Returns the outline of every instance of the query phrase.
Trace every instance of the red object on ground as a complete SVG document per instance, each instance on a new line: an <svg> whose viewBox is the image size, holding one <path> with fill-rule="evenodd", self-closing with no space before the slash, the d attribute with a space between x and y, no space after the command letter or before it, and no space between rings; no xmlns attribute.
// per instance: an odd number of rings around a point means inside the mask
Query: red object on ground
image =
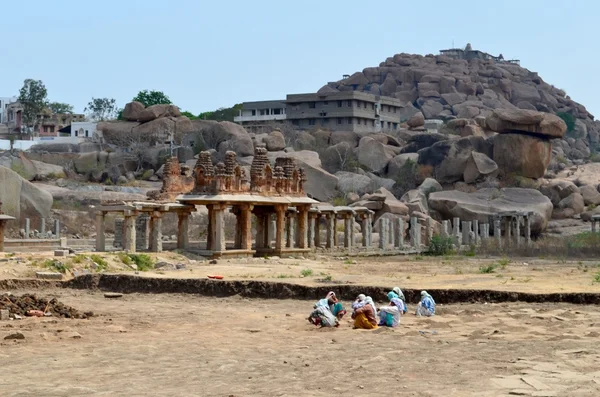
<svg viewBox="0 0 600 397"><path fill-rule="evenodd" d="M224 278L224 276L220 275L208 275L208 278L213 279L218 279L220 280Z"/></svg>
<svg viewBox="0 0 600 397"><path fill-rule="evenodd" d="M27 313L28 316L43 317L45 313L40 310L31 310L27 311Z"/></svg>

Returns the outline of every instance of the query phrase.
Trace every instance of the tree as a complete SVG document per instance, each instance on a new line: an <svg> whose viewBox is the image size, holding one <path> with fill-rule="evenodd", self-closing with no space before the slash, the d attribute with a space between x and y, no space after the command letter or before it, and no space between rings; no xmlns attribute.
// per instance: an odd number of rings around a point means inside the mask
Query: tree
<svg viewBox="0 0 600 397"><path fill-rule="evenodd" d="M160 91L148 90L143 90L138 93L131 101L137 101L142 103L146 107L159 104L172 104L172 103L168 96L164 94L164 93Z"/></svg>
<svg viewBox="0 0 600 397"><path fill-rule="evenodd" d="M187 117L191 120L195 120L199 118L200 117L196 116L190 112L188 111L183 111L185 112L181 112L182 116L186 116Z"/></svg>
<svg viewBox="0 0 600 397"><path fill-rule="evenodd" d="M137 171L141 170L145 154L150 147L156 143L156 137L151 135L145 134L134 128L129 131L121 131L113 129L103 131L103 137L106 143L114 145L122 149L126 149L128 154L134 157L137 164Z"/></svg>
<svg viewBox="0 0 600 397"><path fill-rule="evenodd" d="M50 102L47 106L53 113L68 113L72 114L73 112L73 106L65 103L54 102Z"/></svg>
<svg viewBox="0 0 600 397"><path fill-rule="evenodd" d="M100 121L111 120L116 118L119 111L116 105L116 100L112 98L92 98L92 99L84 110L84 112L88 114L88 117L92 120L96 121Z"/></svg>
<svg viewBox="0 0 600 397"><path fill-rule="evenodd" d="M22 115L23 123L29 128L30 132L35 132L38 122L38 116L47 106L47 91L45 86L41 80L25 79L23 86L20 90L18 100L23 107Z"/></svg>

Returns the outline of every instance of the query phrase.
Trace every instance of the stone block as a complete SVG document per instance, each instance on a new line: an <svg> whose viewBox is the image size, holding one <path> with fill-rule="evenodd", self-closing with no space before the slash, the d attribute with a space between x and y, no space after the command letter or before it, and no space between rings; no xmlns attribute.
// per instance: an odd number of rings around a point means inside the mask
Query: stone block
<svg viewBox="0 0 600 397"><path fill-rule="evenodd" d="M65 257L69 255L69 250L55 250L54 252L54 256L57 257Z"/></svg>
<svg viewBox="0 0 600 397"><path fill-rule="evenodd" d="M62 280L63 275L61 273L51 272L36 272L36 278L40 279L53 280Z"/></svg>
<svg viewBox="0 0 600 397"><path fill-rule="evenodd" d="M10 314L9 310L3 310L5 309L1 310L0 311L0 321L7 321L9 320L9 316Z"/></svg>

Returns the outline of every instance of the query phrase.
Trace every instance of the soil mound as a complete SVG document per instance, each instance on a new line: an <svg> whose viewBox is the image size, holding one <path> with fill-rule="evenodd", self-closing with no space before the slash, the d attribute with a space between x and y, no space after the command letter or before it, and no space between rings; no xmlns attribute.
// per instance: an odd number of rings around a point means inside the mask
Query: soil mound
<svg viewBox="0 0 600 397"><path fill-rule="evenodd" d="M92 316L92 313L81 313L77 310L69 306L64 305L55 298L49 299L38 297L32 294L25 294L21 296L3 294L0 298L0 309L5 309L10 311L10 316L14 318L14 315L23 316L31 315L32 311L44 313L49 313L54 317L84 319Z"/></svg>

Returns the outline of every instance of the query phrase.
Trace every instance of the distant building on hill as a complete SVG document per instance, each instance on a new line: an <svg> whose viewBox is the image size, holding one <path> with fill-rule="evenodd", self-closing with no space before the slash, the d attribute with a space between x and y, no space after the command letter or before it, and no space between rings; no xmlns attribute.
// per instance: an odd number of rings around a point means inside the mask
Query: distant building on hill
<svg viewBox="0 0 600 397"><path fill-rule="evenodd" d="M11 97L0 97L0 123L6 123L8 122L8 118L7 111L9 104L13 103L17 101L17 97L13 96Z"/></svg>
<svg viewBox="0 0 600 397"><path fill-rule="evenodd" d="M235 122L241 125L250 132L260 132L265 127L269 127L275 124L284 122L286 119L286 105L285 100L272 100L268 101L244 102L238 116L234 117L234 122Z"/></svg>
<svg viewBox="0 0 600 397"><path fill-rule="evenodd" d="M513 63L519 65L521 61L517 60L505 60L502 54L499 54L499 56L494 56L488 53L481 51L473 49L470 43L468 43L465 48L455 48L443 50L440 50L440 54L456 59L472 60L473 59L489 60L493 60L497 62L502 62Z"/></svg>

